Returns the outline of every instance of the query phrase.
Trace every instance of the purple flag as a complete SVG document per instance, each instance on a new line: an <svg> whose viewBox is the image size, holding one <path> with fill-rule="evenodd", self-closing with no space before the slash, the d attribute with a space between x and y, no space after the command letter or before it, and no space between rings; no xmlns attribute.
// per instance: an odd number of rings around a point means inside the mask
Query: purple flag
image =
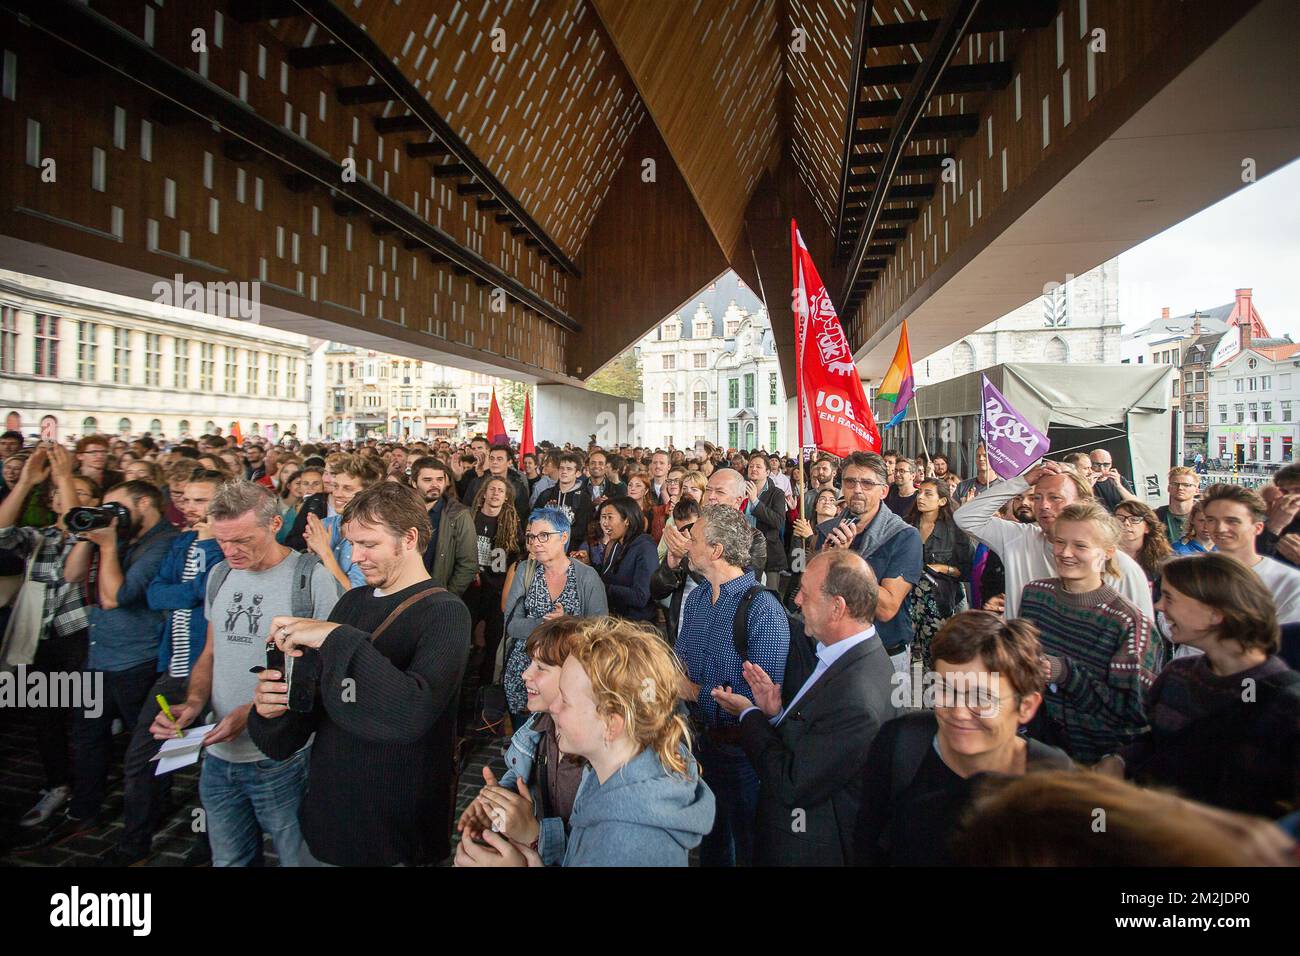
<svg viewBox="0 0 1300 956"><path fill-rule="evenodd" d="M1018 476L1023 473L1036 461L1045 455L1050 447L1050 440L1030 424L1011 406L995 386L982 374L981 436L985 443L990 467L1001 477L1006 479Z"/></svg>

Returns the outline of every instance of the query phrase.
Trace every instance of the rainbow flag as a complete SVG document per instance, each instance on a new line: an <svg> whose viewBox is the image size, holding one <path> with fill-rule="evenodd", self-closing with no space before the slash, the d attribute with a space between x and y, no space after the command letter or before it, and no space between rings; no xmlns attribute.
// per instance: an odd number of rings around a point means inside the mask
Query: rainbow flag
<svg viewBox="0 0 1300 956"><path fill-rule="evenodd" d="M901 334L894 358L877 392L877 398L895 403L895 414L883 428L889 429L901 422L914 393L914 378L907 332L906 320L902 324Z"/></svg>

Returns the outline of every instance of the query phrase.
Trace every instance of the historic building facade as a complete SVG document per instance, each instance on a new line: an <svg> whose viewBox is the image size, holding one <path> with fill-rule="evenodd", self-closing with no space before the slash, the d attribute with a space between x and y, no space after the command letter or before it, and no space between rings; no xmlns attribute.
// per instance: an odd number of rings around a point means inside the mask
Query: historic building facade
<svg viewBox="0 0 1300 956"><path fill-rule="evenodd" d="M729 271L667 318L638 344L642 363L645 416L641 438L649 446L687 448L702 440L732 448L788 451L786 437L787 404L769 318L760 300L737 275Z"/></svg>
<svg viewBox="0 0 1300 956"><path fill-rule="evenodd" d="M1119 288L1118 259L1112 259L1092 270L1048 290L1044 294L943 349L923 358L912 356L917 387L934 383L977 370L1008 362L1096 363L1111 364L1120 362L1122 330L1118 299Z"/></svg>
<svg viewBox="0 0 1300 956"><path fill-rule="evenodd" d="M195 437L219 429L225 435L236 422L245 435L257 434L274 440L287 433L306 434L308 422L308 339L301 335L241 321L0 270L0 404L5 412L18 411L27 434L35 434L44 415L56 416L61 440L97 433L126 436Z"/></svg>
<svg viewBox="0 0 1300 956"><path fill-rule="evenodd" d="M498 402L508 429L513 422L502 392L508 383L489 376L390 354L375 352L331 341L313 357L323 368L323 389L312 410L313 429L319 424L320 431L313 436L336 440L372 437L462 439L487 429L492 387L497 389Z"/></svg>

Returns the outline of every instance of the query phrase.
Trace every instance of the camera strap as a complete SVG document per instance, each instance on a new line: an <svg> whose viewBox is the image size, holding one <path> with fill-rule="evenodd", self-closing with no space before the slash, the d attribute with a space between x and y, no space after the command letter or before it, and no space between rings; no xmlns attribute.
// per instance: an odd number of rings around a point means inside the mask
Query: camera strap
<svg viewBox="0 0 1300 956"><path fill-rule="evenodd" d="M421 591L407 598L396 607L371 634L372 642L378 638L395 620L411 606L424 598L437 593L447 591L442 587L434 586Z"/></svg>

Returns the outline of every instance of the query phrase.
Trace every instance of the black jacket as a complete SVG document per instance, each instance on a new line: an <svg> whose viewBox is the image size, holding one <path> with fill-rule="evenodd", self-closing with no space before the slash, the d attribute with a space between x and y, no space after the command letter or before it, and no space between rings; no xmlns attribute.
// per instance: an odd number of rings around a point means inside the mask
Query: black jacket
<svg viewBox="0 0 1300 956"><path fill-rule="evenodd" d="M938 585L939 595L944 603L944 608L951 614L962 597L961 583L970 579L971 572L972 550L969 537L952 523L937 521L931 535L923 544L923 559L926 566L925 571ZM930 571L928 565L951 565L960 571L959 578Z"/></svg>
<svg viewBox="0 0 1300 956"><path fill-rule="evenodd" d="M762 532L766 542L767 559L763 568L755 568L756 573L785 571L789 569L782 537L785 527L787 510L784 492L769 477L760 494L758 502L748 509L754 515L758 529Z"/></svg>
<svg viewBox="0 0 1300 956"><path fill-rule="evenodd" d="M776 728L761 711L750 711L741 722L741 744L761 780L755 831L755 865L844 866L853 861L853 827L860 809L863 764L879 728L897 714L891 699L893 667L878 636L874 635L846 651L804 694ZM786 707L805 681L806 676L786 674L781 696Z"/></svg>
<svg viewBox="0 0 1300 956"><path fill-rule="evenodd" d="M557 507L568 515L571 526L569 545L570 552L578 550L585 540L593 509L593 502L585 485L579 482L571 491L563 494L564 503L560 505L561 493L558 485L549 488L541 493L533 506L534 510L546 507Z"/></svg>

